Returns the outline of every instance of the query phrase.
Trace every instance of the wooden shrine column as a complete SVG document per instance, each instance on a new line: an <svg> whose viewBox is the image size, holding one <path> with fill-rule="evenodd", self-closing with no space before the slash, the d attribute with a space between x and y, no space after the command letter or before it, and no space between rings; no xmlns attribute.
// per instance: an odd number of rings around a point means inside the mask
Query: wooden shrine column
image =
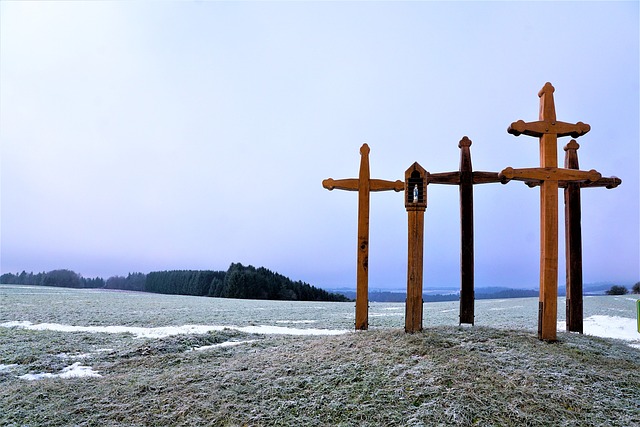
<svg viewBox="0 0 640 427"><path fill-rule="evenodd" d="M460 260L461 276L460 301L460 309L459 324L474 324L474 231L473 208L473 184L479 184L501 182L498 172L489 172L473 171L472 166L470 148L472 141L465 135L460 141L458 145L460 149L460 162L459 171L429 174L428 184L442 184L455 185L459 186L460 200L461 240Z"/></svg>
<svg viewBox="0 0 640 427"><path fill-rule="evenodd" d="M401 180L393 181L388 181L370 178L369 156L370 150L369 146L365 143L360 148L361 159L358 179L344 179L336 180L329 178L322 182L323 187L331 191L335 188L350 191L358 191L358 243L357 247L356 296L355 330L368 330L368 264L369 242L369 219L370 191L384 191L393 190L397 192L404 190L404 184Z"/></svg>
<svg viewBox="0 0 640 427"><path fill-rule="evenodd" d="M411 333L422 331L423 307L423 260L424 238L424 214L427 204L427 186L428 172L416 162L405 173L405 205L408 215L408 254L406 311L405 316L405 332Z"/></svg>
<svg viewBox="0 0 640 427"><path fill-rule="evenodd" d="M559 181L559 187L564 189L565 221L565 246L566 268L566 327L567 331L583 333L583 287L582 262L581 206L580 188L605 187L609 189L615 188L623 182L618 177L609 177L590 182L573 182ZM572 139L564 148L565 152L564 165L566 169L579 169L578 154L579 143ZM531 187L540 185L540 181L527 181L526 184Z"/></svg>
<svg viewBox="0 0 640 427"><path fill-rule="evenodd" d="M581 122L574 124L557 121L553 94L555 89L550 83L546 83L539 93L540 101L540 121L527 123L521 120L513 122L507 131L516 136L522 134L540 138L540 167L520 169L506 168L499 174L505 183L511 179L524 181L535 180L540 181L540 280L538 326L538 338L555 342L557 335L557 294L558 238L558 190L560 181L571 182L597 181L602 176L595 170L585 171L557 168L557 138L571 135L574 139L590 131L590 126Z"/></svg>

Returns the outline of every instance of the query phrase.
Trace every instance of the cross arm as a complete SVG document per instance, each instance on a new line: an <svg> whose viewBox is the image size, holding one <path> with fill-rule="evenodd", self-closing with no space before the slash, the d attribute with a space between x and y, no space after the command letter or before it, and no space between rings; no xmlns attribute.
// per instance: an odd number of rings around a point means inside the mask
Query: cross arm
<svg viewBox="0 0 640 427"><path fill-rule="evenodd" d="M428 174L428 184L460 185L461 179L459 170L454 172L432 173ZM473 184L480 184L500 182L502 179L497 172L473 171Z"/></svg>
<svg viewBox="0 0 640 427"><path fill-rule="evenodd" d="M495 172L473 171L473 184L481 184L490 183L501 182L502 180L499 173Z"/></svg>
<svg viewBox="0 0 640 427"><path fill-rule="evenodd" d="M427 184L435 184L456 185L460 185L460 171L455 171L453 172L433 173L429 173L427 177Z"/></svg>
<svg viewBox="0 0 640 427"><path fill-rule="evenodd" d="M574 124L557 121L547 122L549 121L539 121L526 123L522 120L518 120L517 122L514 122L508 127L507 132L515 136L518 136L522 134L534 137L540 137L545 134L555 134L559 137L569 136L576 138L585 134L590 131L590 125L580 122Z"/></svg>
<svg viewBox="0 0 640 427"><path fill-rule="evenodd" d="M612 189L618 187L623 181L619 178L614 176L612 177L604 177L599 179L595 181L590 181L578 182L580 188L604 187L608 189ZM540 185L541 181L539 180L525 180L524 183L531 188L533 188ZM572 181L566 181L560 180L557 185L561 188L566 188Z"/></svg>
<svg viewBox="0 0 640 427"><path fill-rule="evenodd" d="M508 167L499 173L503 183L505 183L512 179L526 182L534 180L541 181L572 181L576 182L583 181L596 181L601 178L601 174L595 170L583 171L571 169L555 168L526 168L516 169Z"/></svg>
<svg viewBox="0 0 640 427"><path fill-rule="evenodd" d="M404 182L400 180L393 181L389 181L378 179L370 179L370 191L385 191L392 190L396 192L404 191Z"/></svg>
<svg viewBox="0 0 640 427"><path fill-rule="evenodd" d="M596 181L592 182L589 181L581 183L580 186L582 188L601 187L605 187L607 189L611 189L615 188L621 184L622 180L617 177L614 176L610 177L602 178Z"/></svg>
<svg viewBox="0 0 640 427"><path fill-rule="evenodd" d="M344 179L336 180L329 178L322 181L323 187L329 190L338 189L350 191L358 191L359 187L359 179Z"/></svg>

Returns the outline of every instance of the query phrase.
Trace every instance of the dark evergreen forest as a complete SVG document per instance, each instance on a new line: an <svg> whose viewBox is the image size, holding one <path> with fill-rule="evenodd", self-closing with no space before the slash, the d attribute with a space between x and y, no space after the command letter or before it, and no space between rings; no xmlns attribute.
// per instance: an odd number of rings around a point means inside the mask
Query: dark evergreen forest
<svg viewBox="0 0 640 427"><path fill-rule="evenodd" d="M0 276L0 284L12 284L77 288L94 288L115 289L169 294L218 297L225 298L314 301L350 301L344 295L328 292L300 281L294 281L282 275L262 267L244 266L239 263L232 263L227 271L197 270L180 270L151 272L147 274L141 273L130 273L126 276L113 276L105 280L101 278L85 278L73 271L65 269L33 274L24 272L17 274L8 273Z"/></svg>

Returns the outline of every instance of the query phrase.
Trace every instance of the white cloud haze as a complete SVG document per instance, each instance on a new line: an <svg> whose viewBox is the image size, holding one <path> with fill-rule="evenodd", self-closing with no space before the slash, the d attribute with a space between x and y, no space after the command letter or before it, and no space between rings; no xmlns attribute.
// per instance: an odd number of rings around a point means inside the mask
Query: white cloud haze
<svg viewBox="0 0 640 427"><path fill-rule="evenodd" d="M357 193L322 189L322 179L357 177L361 143L369 143L372 178L398 180L415 160L432 173L458 169L460 138L469 136L474 169L497 172L506 167L538 167L538 139L506 133L510 122L538 120L538 90L548 81L554 85L558 121L590 123L592 131L578 139L580 167L623 178L617 190L597 188L582 190L584 282L640 280L639 23L638 2L478 2L58 2L0 2L1 269L3 273L68 268L91 277L170 269L226 269L232 261L262 266L321 287L355 286ZM475 186L476 286L537 287L539 271L539 192L518 182ZM425 226L425 287L454 286L459 282L459 208L457 187L432 185L429 189ZM371 194L370 287L404 287L406 282L406 215L401 194L385 192ZM560 203L560 283L564 282L563 208ZM565 137L558 144L559 164L563 162Z"/></svg>

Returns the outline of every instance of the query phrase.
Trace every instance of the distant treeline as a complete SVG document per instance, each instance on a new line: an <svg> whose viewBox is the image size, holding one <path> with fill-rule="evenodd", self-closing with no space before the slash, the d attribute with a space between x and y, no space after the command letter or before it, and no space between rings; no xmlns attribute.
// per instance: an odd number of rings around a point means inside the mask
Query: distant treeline
<svg viewBox="0 0 640 427"><path fill-rule="evenodd" d="M271 271L263 267L244 266L239 263L232 263L227 271L195 270L182 270L151 272L147 274L141 273L130 273L127 277L113 276L106 280L99 278L88 279L70 270L55 270L45 273L37 273L3 274L0 278L1 284L12 284L77 288L97 288L114 289L171 294L218 297L226 298L312 301L350 301L343 294L331 293L300 281L294 281L280 274Z"/></svg>
<svg viewBox="0 0 640 427"><path fill-rule="evenodd" d="M537 297L539 292L535 290L510 289L504 288L488 288L484 291L482 288L475 291L475 299L493 299L514 298ZM371 291L369 294L369 300L375 302L406 302L406 292ZM425 294L422 299L427 302L455 301L459 300L459 294L454 293L452 294ZM353 300L356 294L355 291L336 291L339 293Z"/></svg>

